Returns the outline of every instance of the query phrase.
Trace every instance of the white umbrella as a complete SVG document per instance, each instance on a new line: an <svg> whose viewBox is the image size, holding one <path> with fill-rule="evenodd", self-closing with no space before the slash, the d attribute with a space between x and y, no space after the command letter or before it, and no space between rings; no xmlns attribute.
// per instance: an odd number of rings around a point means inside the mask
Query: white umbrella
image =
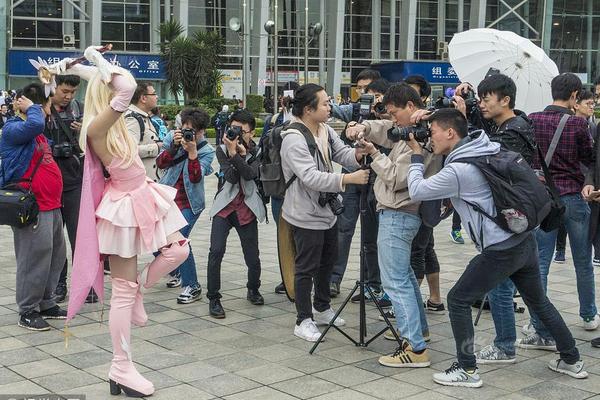
<svg viewBox="0 0 600 400"><path fill-rule="evenodd" d="M551 80L559 74L556 64L548 57L544 51L529 40L509 31L499 31L494 29L480 28L455 34L449 45L449 59L456 73L461 81L471 83L475 88L485 77L490 68L498 69L501 73L510 77L514 80L517 88L516 103L516 108L527 113L543 110L546 106L552 103L551 88Z"/></svg>

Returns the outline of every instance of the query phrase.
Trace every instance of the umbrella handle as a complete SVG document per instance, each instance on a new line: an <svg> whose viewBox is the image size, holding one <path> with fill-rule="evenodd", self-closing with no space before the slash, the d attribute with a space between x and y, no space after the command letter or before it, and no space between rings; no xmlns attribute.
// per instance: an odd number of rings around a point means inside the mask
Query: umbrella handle
<svg viewBox="0 0 600 400"><path fill-rule="evenodd" d="M83 62L86 61L85 55L77 58L70 62L67 66L67 68L69 68L75 65ZM98 49L97 48L98 52L103 53L111 50L112 48L112 44L110 43L105 45Z"/></svg>

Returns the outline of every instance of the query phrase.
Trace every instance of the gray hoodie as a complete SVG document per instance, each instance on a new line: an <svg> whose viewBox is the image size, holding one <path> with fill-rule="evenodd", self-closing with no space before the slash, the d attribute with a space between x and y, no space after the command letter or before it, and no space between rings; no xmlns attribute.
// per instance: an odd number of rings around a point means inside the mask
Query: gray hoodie
<svg viewBox="0 0 600 400"><path fill-rule="evenodd" d="M422 156L413 156L413 160L408 173L408 186L411 199L420 201L449 198L455 210L459 214L467 232L477 247L481 251L491 246L498 250L511 247L524 238L526 234L516 235L505 231L494 222L472 208L465 201L478 205L490 215L495 216L496 212L491 191L486 179L476 166L458 161L463 158L495 154L500 151L500 144L490 141L484 131L475 131L459 142L445 160L443 170L427 179L422 178L424 169Z"/></svg>
<svg viewBox="0 0 600 400"><path fill-rule="evenodd" d="M288 129L282 132L283 140L281 150L282 168L286 182L294 175L298 176L286 191L282 208L282 216L288 223L305 229L320 230L328 230L336 224L336 217L327 204L323 207L318 204L319 192L337 193L343 190L342 183L342 174L335 173L317 157L317 152L313 158L309 151L308 145L302 133L293 129ZM328 135L329 159L338 163L350 170L356 169L360 166L356 160L354 149L344 144L333 129L324 123L319 126L319 135ZM300 122L296 120L292 122Z"/></svg>

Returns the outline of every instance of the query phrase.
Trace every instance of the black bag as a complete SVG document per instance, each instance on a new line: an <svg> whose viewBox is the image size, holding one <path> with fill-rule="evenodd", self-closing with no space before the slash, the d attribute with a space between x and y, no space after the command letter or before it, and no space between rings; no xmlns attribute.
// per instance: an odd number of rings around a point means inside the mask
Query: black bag
<svg viewBox="0 0 600 400"><path fill-rule="evenodd" d="M0 225L7 225L18 228L22 228L31 224L37 221L37 217L39 213L39 207L31 188L33 177L37 171L43 159L43 155L41 155L34 168L30 177L26 179L20 179L16 182L9 183L0 189ZM24 189L17 184L20 182L29 182L29 189Z"/></svg>
<svg viewBox="0 0 600 400"><path fill-rule="evenodd" d="M146 126L142 115L134 111L131 111L125 115L124 118L134 118L138 123L140 130L140 138L139 142L140 144L143 140L145 132Z"/></svg>
<svg viewBox="0 0 600 400"><path fill-rule="evenodd" d="M523 233L534 229L544 221L550 213L552 205L552 199L547 189L520 154L502 149L497 154L460 159L456 161L476 165L485 177L490 187L496 211L496 216L492 216L475 203L466 202L475 210L493 221L507 232L516 233Z"/></svg>

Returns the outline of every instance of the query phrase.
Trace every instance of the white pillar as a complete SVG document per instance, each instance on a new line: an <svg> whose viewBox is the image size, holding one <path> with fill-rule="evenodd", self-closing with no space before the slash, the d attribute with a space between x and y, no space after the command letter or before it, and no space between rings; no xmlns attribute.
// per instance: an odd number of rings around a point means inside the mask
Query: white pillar
<svg viewBox="0 0 600 400"><path fill-rule="evenodd" d="M160 49L160 33L158 32L158 28L162 21L160 21L160 2L156 1L150 3L150 51L159 53Z"/></svg>
<svg viewBox="0 0 600 400"><path fill-rule="evenodd" d="M480 28L484 28L485 26L486 11L487 5L487 0L472 0L471 3L470 18L469 29Z"/></svg>
<svg viewBox="0 0 600 400"><path fill-rule="evenodd" d="M390 30L389 59L393 60L397 57L395 57L396 49L395 45L396 33L396 12L397 0L390 0Z"/></svg>
<svg viewBox="0 0 600 400"><path fill-rule="evenodd" d="M415 36L417 15L417 0L402 0L402 10L400 26L400 32L399 53L398 55L400 59L410 60L414 59Z"/></svg>
<svg viewBox="0 0 600 400"><path fill-rule="evenodd" d="M91 20L89 26L90 29L91 45L101 45L101 38L102 28L101 24L102 10L102 6L101 1L90 1L91 8L90 13Z"/></svg>
<svg viewBox="0 0 600 400"><path fill-rule="evenodd" d="M331 7L328 20L328 25L329 43L327 51L330 59L327 63L327 91L330 96L336 96L340 93L341 81L343 50L344 28L344 22L345 0L333 0L327 2L327 6Z"/></svg>
<svg viewBox="0 0 600 400"><path fill-rule="evenodd" d="M184 30L182 34L187 37L188 33L188 24L189 4L189 0L179 0L174 2L174 15L181 24Z"/></svg>
<svg viewBox="0 0 600 400"><path fill-rule="evenodd" d="M265 91L265 84L261 85L257 83L266 81L266 75L268 47L268 36L264 31L263 27L269 16L269 2L265 1L253 0L253 8L252 27L250 31L253 40L251 41L252 45L251 49L252 55L252 67L251 65L252 75L251 84L253 93L264 95Z"/></svg>
<svg viewBox="0 0 600 400"><path fill-rule="evenodd" d="M371 62L379 62L381 59L381 0L372 0L372 24L371 47Z"/></svg>
<svg viewBox="0 0 600 400"><path fill-rule="evenodd" d="M326 59L325 45L326 33L328 29L326 18L326 12L325 1L320 1L320 8L321 22L323 25L323 31L319 37L319 85L324 87L326 82L325 71L325 57Z"/></svg>

